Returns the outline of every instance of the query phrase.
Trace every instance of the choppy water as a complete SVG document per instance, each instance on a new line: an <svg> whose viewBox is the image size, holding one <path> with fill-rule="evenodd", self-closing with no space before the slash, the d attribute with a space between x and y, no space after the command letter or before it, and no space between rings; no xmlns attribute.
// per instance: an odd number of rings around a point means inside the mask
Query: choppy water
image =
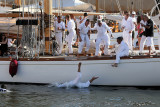
<svg viewBox="0 0 160 107"><path fill-rule="evenodd" d="M64 89L53 87L50 88L44 85L7 85L8 89L9 89L13 92L7 93L0 93L0 107L160 107L160 87L159 89L151 88L142 89L134 87L107 87L97 86L99 87L91 86L90 88L80 89Z"/></svg>

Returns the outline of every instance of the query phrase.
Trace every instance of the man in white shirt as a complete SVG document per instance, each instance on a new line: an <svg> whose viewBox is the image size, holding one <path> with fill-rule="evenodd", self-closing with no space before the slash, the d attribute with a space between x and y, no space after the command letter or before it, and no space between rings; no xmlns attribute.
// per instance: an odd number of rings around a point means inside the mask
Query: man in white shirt
<svg viewBox="0 0 160 107"><path fill-rule="evenodd" d="M132 45L132 32L134 29L134 25L131 17L129 17L129 14L126 10L125 15L126 16L122 19L122 23L123 35L124 42L128 44L126 45L128 45L130 50L132 51L133 50Z"/></svg>
<svg viewBox="0 0 160 107"><path fill-rule="evenodd" d="M62 20L61 22L61 16L59 16L58 15L57 20L54 24L55 30L55 35L56 33L55 37L56 35L56 40L59 46L59 54L61 54L63 46L62 40L63 34L64 29L65 31L65 24Z"/></svg>
<svg viewBox="0 0 160 107"><path fill-rule="evenodd" d="M76 18L77 28L78 29L80 25L80 22L82 19L81 15L77 20Z"/></svg>
<svg viewBox="0 0 160 107"><path fill-rule="evenodd" d="M85 56L89 50L90 46L90 38L89 40L90 33L90 29L91 29L89 25L90 21L88 18L85 23L82 23L78 29L78 34L80 43L79 46L78 50L78 54L82 53L82 49L83 49L85 43L86 43Z"/></svg>
<svg viewBox="0 0 160 107"><path fill-rule="evenodd" d="M87 19L88 15L87 13L84 13L84 17L83 18L80 22L80 24L85 23Z"/></svg>
<svg viewBox="0 0 160 107"><path fill-rule="evenodd" d="M132 13L132 19L133 25L132 38L132 44L133 42L133 41L135 37L135 29L137 25L136 16L135 18L136 12L134 10Z"/></svg>
<svg viewBox="0 0 160 107"><path fill-rule="evenodd" d="M95 56L98 56L100 51L100 43L102 43L102 41L105 45L104 54L107 55L108 55L108 48L110 44L110 38L107 32L107 30L108 30L112 38L112 32L108 25L106 23L102 23L101 19L100 21L99 19L97 24L95 24L94 28L91 28L91 30L97 30L98 31L97 35L96 44L96 51Z"/></svg>
<svg viewBox="0 0 160 107"><path fill-rule="evenodd" d="M69 54L73 54L73 50L72 46L73 42L73 38L75 37L76 33L75 28L75 24L73 20L71 20L70 15L67 15L66 18L68 22L67 26L66 26L69 33L67 37L66 38L67 43L68 41Z"/></svg>
<svg viewBox="0 0 160 107"><path fill-rule="evenodd" d="M82 83L80 82L81 80L82 75L81 72L80 67L81 69L81 61L78 65L78 72L77 77L73 80L69 82L66 82L62 84L56 84L56 87L63 88L70 88L74 87L81 88L85 88L89 87L92 82L99 77L93 77L88 81L86 83Z"/></svg>
<svg viewBox="0 0 160 107"><path fill-rule="evenodd" d="M140 29L142 29L144 31L140 34L142 35L140 43L140 53L142 53L142 51L143 51L146 39L145 31L145 27L141 26L144 25L148 24L146 23L148 22L144 20L144 15L142 15L141 18L140 25Z"/></svg>
<svg viewBox="0 0 160 107"><path fill-rule="evenodd" d="M8 47L12 47L13 43L12 44L12 39L8 39Z"/></svg>
<svg viewBox="0 0 160 107"><path fill-rule="evenodd" d="M118 65L120 61L120 57L127 56L129 55L129 48L127 44L123 41L123 37L118 37L117 40L118 44L120 44L116 53L116 60L114 64L111 66L116 67L118 67Z"/></svg>

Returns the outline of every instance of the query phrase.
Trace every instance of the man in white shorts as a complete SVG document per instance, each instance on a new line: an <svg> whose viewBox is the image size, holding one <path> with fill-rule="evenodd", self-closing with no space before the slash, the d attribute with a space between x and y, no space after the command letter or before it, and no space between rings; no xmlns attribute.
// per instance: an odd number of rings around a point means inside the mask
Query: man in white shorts
<svg viewBox="0 0 160 107"><path fill-rule="evenodd" d="M80 24L79 28L78 29L78 34L80 43L79 46L78 50L78 54L82 53L82 49L83 49L85 43L86 43L85 56L89 50L90 46L90 38L89 40L90 33L90 29L91 29L89 25L90 21L88 18L85 23Z"/></svg>
<svg viewBox="0 0 160 107"><path fill-rule="evenodd" d="M125 16L122 20L122 24L123 34L123 38L124 42L128 45L130 50L132 51L133 50L132 41L132 32L134 29L134 25L133 21L131 17L129 17L129 14L127 10L125 13Z"/></svg>
<svg viewBox="0 0 160 107"><path fill-rule="evenodd" d="M110 43L110 37L107 33L107 29L110 33L110 34L112 38L112 32L108 25L105 23L104 23L100 20L99 19L97 24L95 24L94 28L91 28L91 30L97 30L98 31L97 35L96 44L96 49L95 56L98 56L100 52L100 43L102 43L103 42L105 46L105 50L104 48L105 53L103 54L108 55L108 50Z"/></svg>
<svg viewBox="0 0 160 107"><path fill-rule="evenodd" d="M155 50L154 43L153 43L154 29L154 25L152 20L150 19L149 19L148 15L144 15L144 20L147 22L146 25L145 25L141 23L141 26L144 27L145 27L145 34L146 38L141 39L141 43L139 43L144 45L147 38L147 44L149 51L149 55L151 55L151 47L154 52ZM141 53L141 50L140 51Z"/></svg>
<svg viewBox="0 0 160 107"><path fill-rule="evenodd" d="M65 29L65 24L62 20L61 22L61 16L58 16L57 18L57 22L56 20L54 24L55 30L55 35L56 33L55 37L56 35L56 40L59 46L59 47L58 51L60 55L62 53L63 45L62 40L63 32Z"/></svg>

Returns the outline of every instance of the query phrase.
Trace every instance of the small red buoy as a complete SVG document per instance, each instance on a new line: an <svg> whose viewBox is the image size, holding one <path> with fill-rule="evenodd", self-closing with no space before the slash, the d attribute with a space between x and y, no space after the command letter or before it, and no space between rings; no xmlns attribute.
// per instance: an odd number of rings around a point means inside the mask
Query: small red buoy
<svg viewBox="0 0 160 107"><path fill-rule="evenodd" d="M9 72L12 77L15 75L16 75L18 68L18 61L14 59L12 59L12 61L10 63Z"/></svg>

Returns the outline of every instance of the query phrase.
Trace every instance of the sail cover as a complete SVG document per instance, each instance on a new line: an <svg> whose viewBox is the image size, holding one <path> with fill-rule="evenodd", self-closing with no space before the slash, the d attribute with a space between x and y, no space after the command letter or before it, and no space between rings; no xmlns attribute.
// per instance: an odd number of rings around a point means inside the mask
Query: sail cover
<svg viewBox="0 0 160 107"><path fill-rule="evenodd" d="M137 11L135 12L142 10L140 11L146 12L150 12L151 10L156 4L155 0L98 0L98 3L99 9L104 11L108 13L112 13L119 12L120 10L120 8L121 8L122 11L128 10L129 11L134 11L132 10ZM96 0L80 0L86 3L89 3L96 6ZM119 9L118 7L119 7L120 7Z"/></svg>

